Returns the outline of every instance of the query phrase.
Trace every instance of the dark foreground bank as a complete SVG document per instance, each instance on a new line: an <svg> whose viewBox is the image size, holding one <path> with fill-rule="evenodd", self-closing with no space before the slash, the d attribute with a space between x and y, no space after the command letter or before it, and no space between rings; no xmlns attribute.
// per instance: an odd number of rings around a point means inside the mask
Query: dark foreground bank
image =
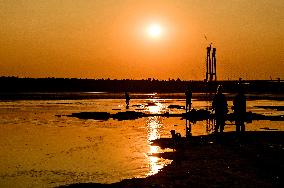
<svg viewBox="0 0 284 188"><path fill-rule="evenodd" d="M173 160L172 164L165 167L162 171L155 175L145 178L137 178L125 180L117 183L109 184L98 184L94 183L78 184L70 185L66 187L146 187L283 187L284 161L284 132L275 131L267 132L246 132L242 134L238 134L234 132L225 133L221 135L213 135L193 137L189 139L183 138L179 141L175 142L168 138L164 138L154 141L153 145L158 145L163 148L172 147L176 148L175 152L156 154L161 157Z"/></svg>

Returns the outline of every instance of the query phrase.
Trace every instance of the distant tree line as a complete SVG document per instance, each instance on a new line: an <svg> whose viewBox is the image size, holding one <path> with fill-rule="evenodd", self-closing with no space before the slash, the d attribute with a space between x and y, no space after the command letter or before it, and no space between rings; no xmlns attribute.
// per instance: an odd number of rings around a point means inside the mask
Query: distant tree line
<svg viewBox="0 0 284 188"><path fill-rule="evenodd" d="M149 92L154 92L165 93L169 92L176 93L183 93L189 85L193 92L215 92L217 85L222 84L225 92L236 92L240 81L220 81L209 83L202 81L185 81L178 79L161 80L153 79L137 80L125 79L121 80L101 79L88 79L66 78L29 78L7 77L0 77L0 92L4 93L13 92L115 92L142 92L140 93ZM280 80L243 80L241 82L246 92L273 93L284 93L284 82Z"/></svg>

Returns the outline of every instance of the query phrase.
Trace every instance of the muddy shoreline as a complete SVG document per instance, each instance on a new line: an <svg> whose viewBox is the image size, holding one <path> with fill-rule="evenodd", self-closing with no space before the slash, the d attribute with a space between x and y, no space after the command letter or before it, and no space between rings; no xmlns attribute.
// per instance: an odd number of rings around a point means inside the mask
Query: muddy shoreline
<svg viewBox="0 0 284 188"><path fill-rule="evenodd" d="M200 136L196 136L189 138L182 138L180 141L176 142L169 138L162 138L154 141L152 145L157 145L163 148L175 148L175 152L161 153L156 155L163 158L172 159L172 163L164 168L158 173L152 176L145 178L139 178L127 179L117 183L110 184L82 183L63 186L64 187L282 187L284 174L284 131L261 131L259 132L245 132L241 134L234 132L229 132L216 135Z"/></svg>

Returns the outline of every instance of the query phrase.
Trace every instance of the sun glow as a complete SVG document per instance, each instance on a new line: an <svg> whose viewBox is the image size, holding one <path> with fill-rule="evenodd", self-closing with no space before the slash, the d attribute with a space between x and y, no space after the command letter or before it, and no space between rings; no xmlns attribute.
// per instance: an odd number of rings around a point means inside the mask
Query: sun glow
<svg viewBox="0 0 284 188"><path fill-rule="evenodd" d="M158 24L150 24L152 25L148 26L147 31L148 35L153 38L159 38L162 34L162 27Z"/></svg>

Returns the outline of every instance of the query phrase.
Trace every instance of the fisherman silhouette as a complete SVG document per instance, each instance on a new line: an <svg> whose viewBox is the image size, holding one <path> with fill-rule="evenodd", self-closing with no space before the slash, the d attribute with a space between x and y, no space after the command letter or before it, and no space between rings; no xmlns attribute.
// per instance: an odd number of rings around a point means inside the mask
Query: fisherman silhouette
<svg viewBox="0 0 284 188"><path fill-rule="evenodd" d="M192 97L192 93L190 87L187 87L186 92L185 90L186 102L186 112L189 112L191 110L191 106L192 102L191 104Z"/></svg>
<svg viewBox="0 0 284 188"><path fill-rule="evenodd" d="M225 124L225 117L228 111L227 105L227 101L225 96L222 92L222 88L223 89L221 85L219 85L217 89L217 92L213 99L212 106L213 110L215 110L215 121L216 119L215 126L215 133L217 133L220 128L220 132L223 132Z"/></svg>
<svg viewBox="0 0 284 188"><path fill-rule="evenodd" d="M236 132L245 131L245 124L244 124L246 117L246 98L244 94L244 91L241 85L239 85L238 92L238 93L233 100L233 105L232 110L233 108L234 113L236 128Z"/></svg>
<svg viewBox="0 0 284 188"><path fill-rule="evenodd" d="M125 97L126 107L128 110L129 106L130 97L128 92L125 92Z"/></svg>

